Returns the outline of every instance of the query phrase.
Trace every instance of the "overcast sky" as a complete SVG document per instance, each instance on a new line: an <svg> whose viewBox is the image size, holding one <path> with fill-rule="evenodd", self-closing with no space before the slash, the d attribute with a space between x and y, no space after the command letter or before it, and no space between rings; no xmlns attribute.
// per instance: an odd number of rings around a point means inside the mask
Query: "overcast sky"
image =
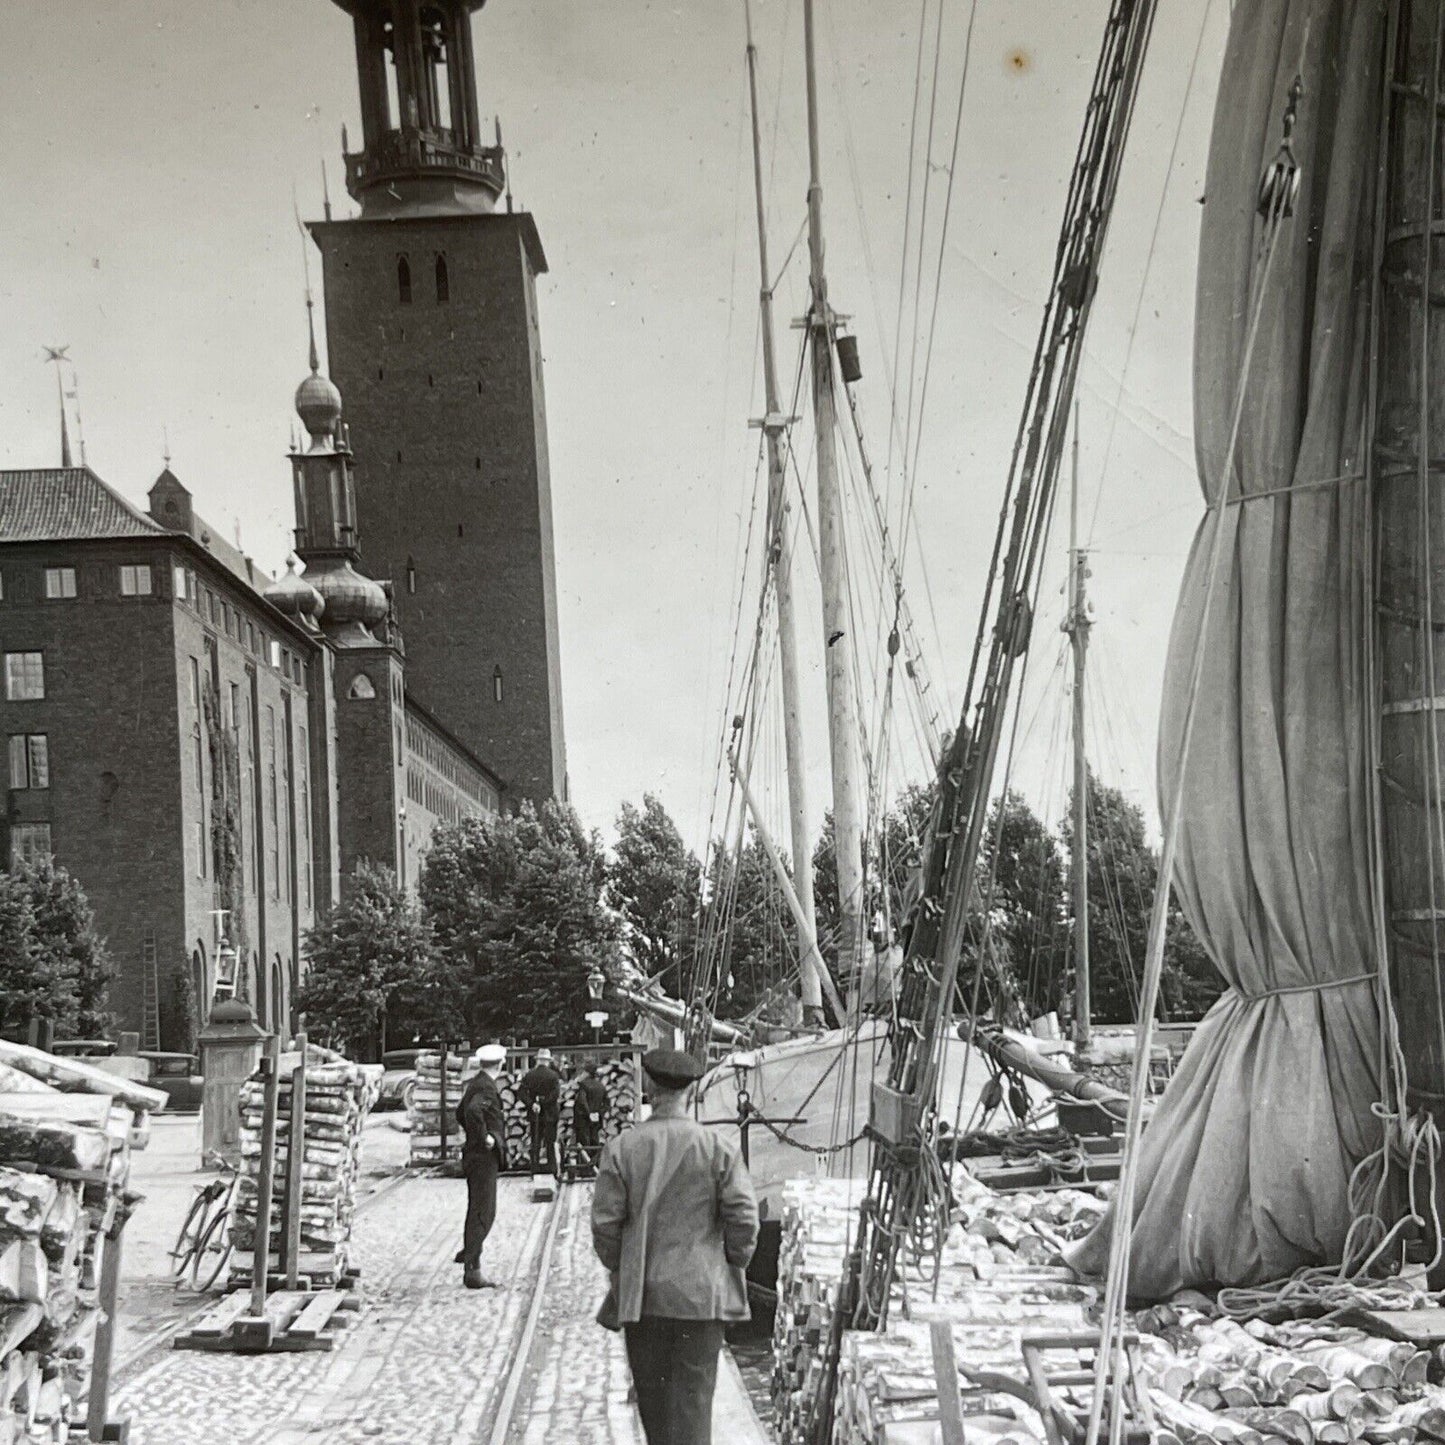
<svg viewBox="0 0 1445 1445"><path fill-rule="evenodd" d="M551 450L567 740L574 799L588 822L607 829L622 799L657 791L695 844L706 833L741 546L753 494L758 441L757 279L740 0L671 5L640 0L492 0L475 20L482 112L500 114L518 204L534 212L552 268L539 284ZM341 215L340 125L359 133L350 22L327 0L53 0L9 7L0 70L6 109L0 316L0 467L58 463L54 378L41 348L65 342L76 360L88 460L104 479L139 503L162 464L162 431L199 508L271 569L282 564L292 521L286 443L305 354L302 247L292 214L320 215L322 159ZM1153 809L1153 751L1163 654L1183 560L1200 508L1191 457L1190 346L1199 195L1228 5L1174 0L1161 6L1082 380L1084 529L1094 545L1097 683L1092 696L1100 770ZM1106 0L978 0L964 102L906 570L937 685L957 702L1077 137L1107 8ZM865 375L859 393L881 487L896 502L903 484L889 445L889 384L898 306L920 7L916 0L819 0L828 264L833 304L856 318ZM800 0L755 0L775 269L782 266L804 217L806 178ZM922 313L926 326L970 5L945 0ZM1058 645L1046 634L1024 715L1032 724L1018 774L1039 805L1058 806L1060 691L1043 689ZM799 565L812 815L827 802L816 568ZM793 376L807 260L799 247L778 289L782 371ZM1062 532L1039 629L1048 635L1061 616ZM925 6L924 144L937 9ZM915 299L904 287L904 383Z"/></svg>

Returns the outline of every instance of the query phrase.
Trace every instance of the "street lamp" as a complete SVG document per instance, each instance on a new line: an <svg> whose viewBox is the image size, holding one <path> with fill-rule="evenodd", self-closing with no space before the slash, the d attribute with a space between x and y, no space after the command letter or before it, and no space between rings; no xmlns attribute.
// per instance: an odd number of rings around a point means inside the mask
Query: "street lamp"
<svg viewBox="0 0 1445 1445"><path fill-rule="evenodd" d="M586 982L589 998L594 1006L585 1015L588 1026L594 1030L594 1048L600 1048L601 1036L601 1029L608 1019L609 1014L597 1006L602 1002L607 978L595 962L586 978Z"/></svg>
<svg viewBox="0 0 1445 1445"><path fill-rule="evenodd" d="M217 970L216 991L219 995L223 990L233 996L235 992L239 956L236 948L224 934L218 943L216 954Z"/></svg>

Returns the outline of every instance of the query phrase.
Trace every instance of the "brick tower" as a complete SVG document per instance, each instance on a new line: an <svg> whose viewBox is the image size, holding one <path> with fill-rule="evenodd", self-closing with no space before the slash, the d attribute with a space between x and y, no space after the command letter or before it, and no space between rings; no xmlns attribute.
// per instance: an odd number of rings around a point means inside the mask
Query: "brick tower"
<svg viewBox="0 0 1445 1445"><path fill-rule="evenodd" d="M549 468L535 278L547 265L532 216L495 208L505 186L501 145L484 145L478 118L471 15L485 0L335 0L353 18L362 118L362 149L345 155L348 191L361 205L356 219L314 223L310 229L322 253L329 370L346 401L357 471L358 529L367 573L390 580L407 645L408 688L504 780L511 800L566 796Z"/></svg>

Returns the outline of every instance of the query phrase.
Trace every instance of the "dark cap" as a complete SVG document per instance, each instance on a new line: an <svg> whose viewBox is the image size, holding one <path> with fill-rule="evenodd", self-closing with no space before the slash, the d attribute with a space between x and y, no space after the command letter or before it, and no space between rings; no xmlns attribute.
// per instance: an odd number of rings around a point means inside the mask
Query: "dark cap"
<svg viewBox="0 0 1445 1445"><path fill-rule="evenodd" d="M643 1068L650 1078L667 1087L680 1089L702 1077L703 1068L695 1058L685 1052L668 1049L654 1049L645 1054L642 1059Z"/></svg>

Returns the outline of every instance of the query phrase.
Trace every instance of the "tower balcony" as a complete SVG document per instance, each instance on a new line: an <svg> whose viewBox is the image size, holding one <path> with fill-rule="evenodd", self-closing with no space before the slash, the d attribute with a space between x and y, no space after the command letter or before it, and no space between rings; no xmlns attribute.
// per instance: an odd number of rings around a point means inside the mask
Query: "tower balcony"
<svg viewBox="0 0 1445 1445"><path fill-rule="evenodd" d="M388 131L360 152L345 155L347 192L362 205L363 214L392 214L406 210L490 211L505 189L505 156L501 146L481 148L470 145L454 130L442 128L408 128Z"/></svg>

